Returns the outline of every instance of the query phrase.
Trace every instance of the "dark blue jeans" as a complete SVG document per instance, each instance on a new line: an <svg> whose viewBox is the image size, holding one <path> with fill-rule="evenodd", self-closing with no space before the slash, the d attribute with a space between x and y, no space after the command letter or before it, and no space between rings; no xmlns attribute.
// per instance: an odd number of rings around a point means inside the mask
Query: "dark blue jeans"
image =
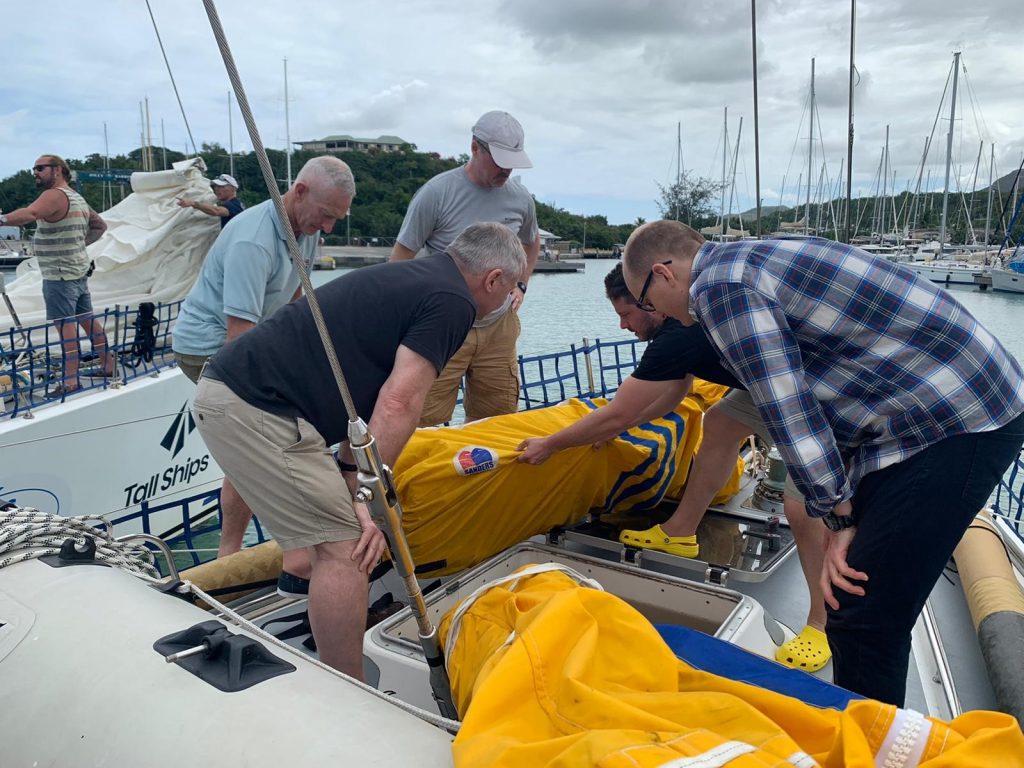
<svg viewBox="0 0 1024 768"><path fill-rule="evenodd" d="M833 655L836 684L871 698L900 706L904 705L912 629L927 598L964 533L978 511L984 507L996 485L1024 444L1024 413L997 431L951 436L901 462L864 476L851 501L859 524L848 554L848 565L869 575L863 598L833 588L841 608L828 610L827 635Z"/></svg>

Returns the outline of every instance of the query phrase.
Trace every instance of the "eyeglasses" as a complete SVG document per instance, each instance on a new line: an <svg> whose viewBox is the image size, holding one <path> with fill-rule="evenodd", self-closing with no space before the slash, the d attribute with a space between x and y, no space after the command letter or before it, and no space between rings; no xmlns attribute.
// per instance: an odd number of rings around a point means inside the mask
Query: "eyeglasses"
<svg viewBox="0 0 1024 768"><path fill-rule="evenodd" d="M56 164L43 164L41 165L36 165L31 168L34 173L41 173L44 169L57 167Z"/></svg>
<svg viewBox="0 0 1024 768"><path fill-rule="evenodd" d="M646 301L646 297L652 282L654 274L653 265L648 275L644 282L640 293L637 298L636 303L637 307L646 312L653 312L657 310L651 302ZM668 265L672 263L672 260L667 260L659 263L663 265Z"/></svg>
<svg viewBox="0 0 1024 768"><path fill-rule="evenodd" d="M480 148L486 153L490 154L489 145L484 141L475 136L474 135L474 139Z"/></svg>

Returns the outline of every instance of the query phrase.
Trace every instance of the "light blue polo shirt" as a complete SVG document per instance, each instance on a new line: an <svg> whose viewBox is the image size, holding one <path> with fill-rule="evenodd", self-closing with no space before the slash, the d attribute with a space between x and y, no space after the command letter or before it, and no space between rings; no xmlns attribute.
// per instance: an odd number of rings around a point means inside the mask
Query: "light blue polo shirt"
<svg viewBox="0 0 1024 768"><path fill-rule="evenodd" d="M289 258L285 236L271 199L240 213L223 229L208 253L198 278L182 305L173 332L172 350L185 355L211 356L226 343L227 315L256 323L270 315L290 301L301 281ZM320 233L300 235L298 241L299 250L308 270L313 260Z"/></svg>

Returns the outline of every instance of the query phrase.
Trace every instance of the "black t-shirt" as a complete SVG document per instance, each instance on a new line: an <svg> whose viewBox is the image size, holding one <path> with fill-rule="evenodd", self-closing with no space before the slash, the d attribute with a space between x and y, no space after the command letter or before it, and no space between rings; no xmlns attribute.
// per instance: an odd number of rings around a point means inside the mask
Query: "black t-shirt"
<svg viewBox="0 0 1024 768"><path fill-rule="evenodd" d="M663 381L680 380L691 374L712 383L745 389L735 376L723 367L717 352L699 325L685 326L673 318L668 318L649 343L638 366L632 375L636 379L648 381Z"/></svg>
<svg viewBox="0 0 1024 768"><path fill-rule="evenodd" d="M224 202L220 205L228 210L228 215L221 217L220 222L222 230L229 221L239 214L244 210L244 205L240 199L236 197Z"/></svg>
<svg viewBox="0 0 1024 768"><path fill-rule="evenodd" d="M464 341L476 317L475 305L460 271L447 253L419 259L387 263L355 270L315 290L359 416L369 422L381 387L390 375L398 347L403 344L432 363L439 373ZM304 418L318 430L329 446L347 438L347 414L305 297L288 304L250 330L225 345L211 360L208 370L250 405L280 416Z"/></svg>

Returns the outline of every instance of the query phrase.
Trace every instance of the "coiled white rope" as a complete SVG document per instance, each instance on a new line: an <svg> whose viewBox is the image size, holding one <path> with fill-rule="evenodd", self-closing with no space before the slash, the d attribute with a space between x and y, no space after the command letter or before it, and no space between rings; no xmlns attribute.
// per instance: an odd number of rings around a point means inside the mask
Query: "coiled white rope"
<svg viewBox="0 0 1024 768"><path fill-rule="evenodd" d="M41 557L59 554L61 547L68 538L72 539L80 546L86 545L86 535L94 540L96 547L95 561L109 565L150 580L159 579L160 575L156 568L153 553L140 542L126 542L115 539L108 530L94 525L104 519L94 516L77 516L67 517L44 513L35 508L15 506L7 509L0 509L0 568Z"/></svg>
<svg viewBox="0 0 1024 768"><path fill-rule="evenodd" d="M93 538L96 545L95 560L149 581L160 580L160 575L155 566L153 553L140 542L116 540L106 529L95 527L95 523L103 519L95 516L65 517L43 513L33 507L16 507L0 510L0 569L13 564L59 553L64 542L70 538L84 546L86 536ZM264 641L297 656L319 668L341 678L363 690L451 734L458 733L459 723L402 701L384 693L329 666L279 639L242 616L190 582L184 581L178 592L189 591L208 605L223 618L234 623Z"/></svg>

